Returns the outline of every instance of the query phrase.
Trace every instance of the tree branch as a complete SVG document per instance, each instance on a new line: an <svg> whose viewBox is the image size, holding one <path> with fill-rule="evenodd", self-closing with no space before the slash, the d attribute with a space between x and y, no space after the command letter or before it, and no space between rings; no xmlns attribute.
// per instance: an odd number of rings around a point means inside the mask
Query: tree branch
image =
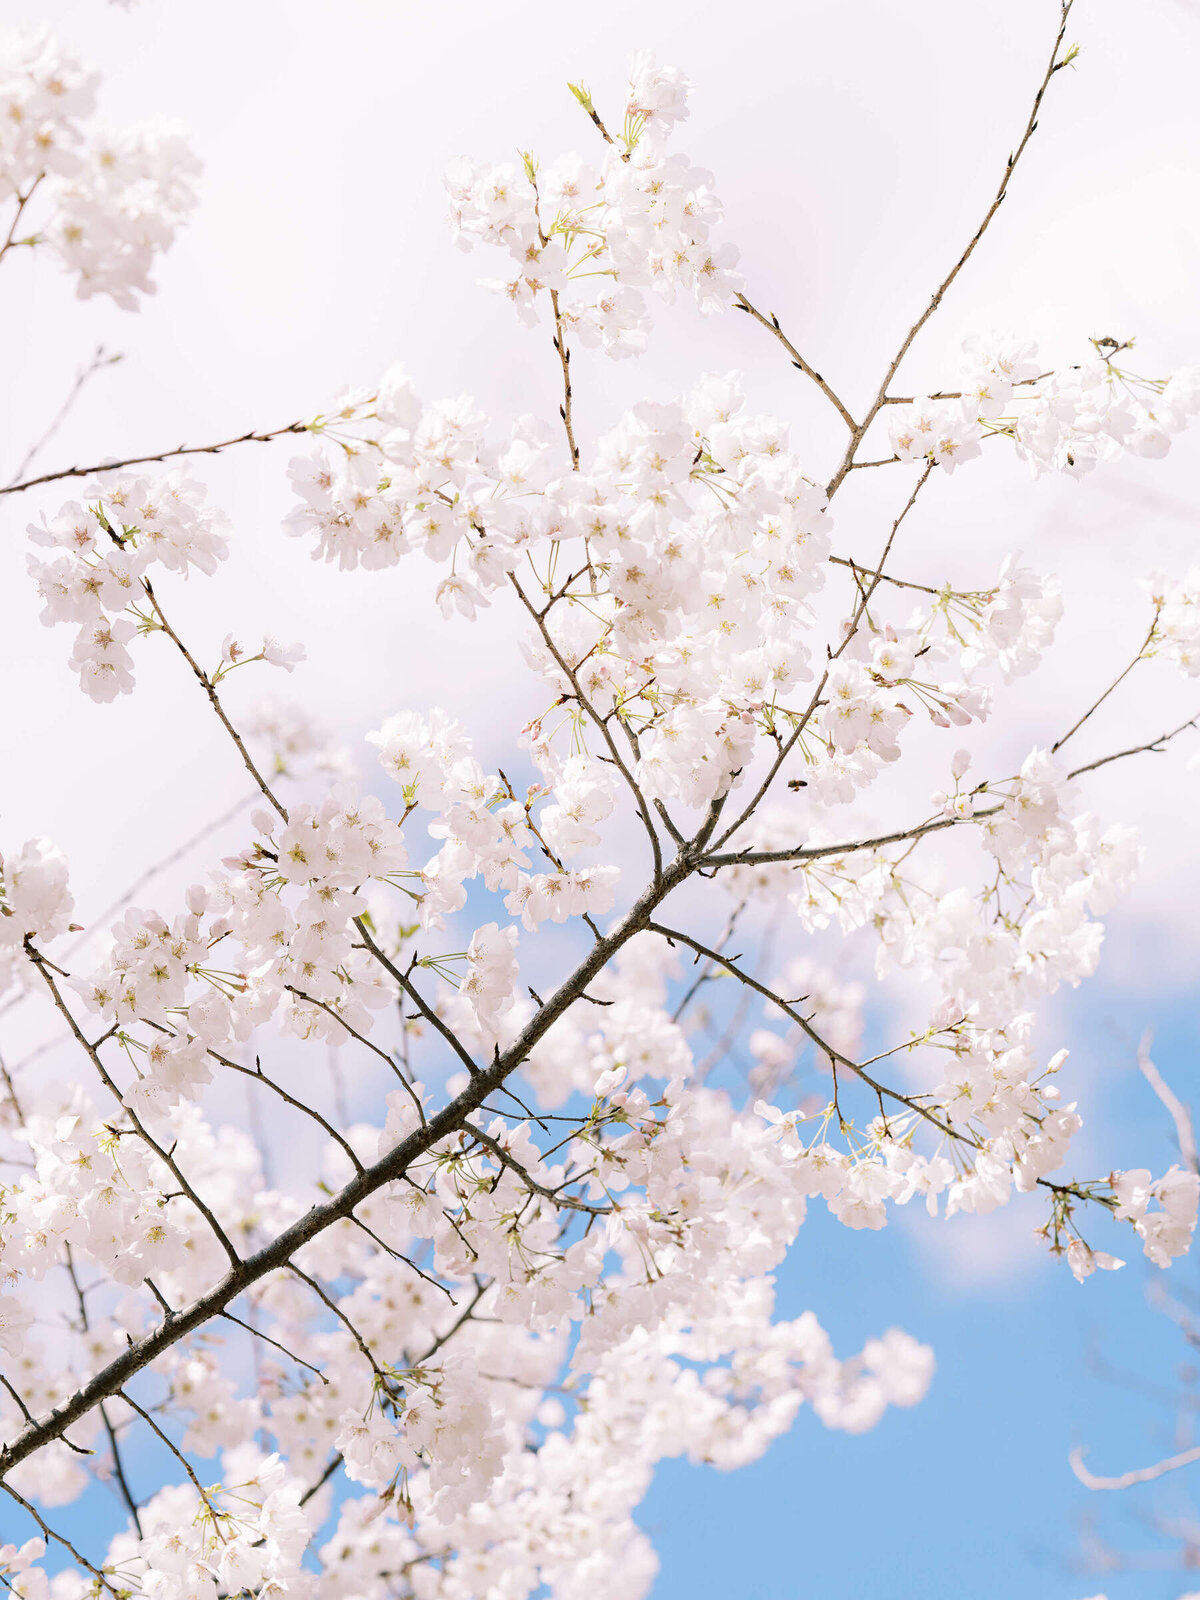
<svg viewBox="0 0 1200 1600"><path fill-rule="evenodd" d="M1200 1460L1200 1445L1141 1469L1134 1469L1113 1477L1103 1477L1092 1474L1082 1463L1086 1452L1083 1447L1076 1447L1071 1450L1068 1458L1073 1472L1083 1486L1092 1490L1119 1490L1153 1480Z"/></svg>
<svg viewBox="0 0 1200 1600"><path fill-rule="evenodd" d="M1042 101L1051 79L1060 64L1058 57L1074 0L1063 0L1060 10L1060 24L1045 72L1035 94L1031 111L1021 138L1015 150L1009 155L997 192L982 221L958 259L936 289L927 305L910 328L888 368L875 397L862 422L854 431L842 462L827 487L827 495L831 498L851 468L858 448L875 418L886 403L888 387L918 334L938 308L944 296L974 252L1004 199L1014 171L1035 130Z"/></svg>
<svg viewBox="0 0 1200 1600"><path fill-rule="evenodd" d="M823 377L810 366L784 333L775 314L765 315L754 306L742 292L735 296L734 305L748 314L777 338L792 359L794 365L813 381L834 407L852 434L857 434L858 426L846 407Z"/></svg>
<svg viewBox="0 0 1200 1600"><path fill-rule="evenodd" d="M134 466L163 462L183 456L218 453L239 444L250 442L267 443L287 435L301 434L311 431L307 422L296 422L268 432L249 432L210 445L192 447L182 446L159 453L108 461L88 466L63 469L19 482L12 483L0 488L0 497L21 492L40 485L70 478L89 477Z"/></svg>
<svg viewBox="0 0 1200 1600"><path fill-rule="evenodd" d="M542 1006L514 1042L484 1070L478 1070L458 1096L364 1172L356 1175L335 1196L311 1209L261 1249L232 1267L211 1289L131 1345L66 1400L0 1450L0 1479L52 1439L56 1438L178 1342L224 1311L241 1293L268 1274L288 1266L298 1250L352 1212L356 1206L390 1182L403 1177L414 1162L444 1138L463 1128L469 1115L522 1064L532 1048L583 993L594 978L633 936L647 928L657 906L698 868L698 855L690 852L677 858L664 872L662 880L647 888L615 929L594 944L572 972Z"/></svg>

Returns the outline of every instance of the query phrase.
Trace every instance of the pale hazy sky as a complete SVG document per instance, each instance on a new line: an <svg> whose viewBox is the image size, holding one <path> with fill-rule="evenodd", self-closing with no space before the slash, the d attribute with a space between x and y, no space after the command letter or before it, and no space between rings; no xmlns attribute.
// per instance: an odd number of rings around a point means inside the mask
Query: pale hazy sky
<svg viewBox="0 0 1200 1600"><path fill-rule="evenodd" d="M493 265L448 243L439 173L451 155L588 150L595 135L564 87L582 77L602 105L616 102L628 49L648 45L694 78L693 112L677 144L714 172L754 300L769 308L854 405L870 393L897 337L973 229L1021 127L1055 27L1054 0L928 0L923 4L632 3L420 6L401 0L208 0L202 7L147 0L127 11L92 0L7 1L4 16L44 19L104 70L107 117L178 115L205 164L200 210L159 269L160 295L136 316L75 299L51 264L6 262L0 301L9 318L0 429L11 462L56 407L77 365L99 339L126 359L97 380L40 464L46 467L277 425L318 409L343 381L368 382L399 357L428 397L470 390L498 417L530 409L552 416L558 379L546 331L529 332L474 281ZM1078 359L1088 334L1135 333L1147 372L1200 359L1196 320L1198 148L1190 102L1200 20L1181 0L1079 0L1071 30L1085 51L1053 84L1034 143L990 236L905 367L913 389L937 386L966 332L1006 326L1038 336L1049 363ZM20 686L5 715L4 837L49 831L70 851L82 889L102 897L235 795L241 781L173 666L144 647L138 695L103 708L84 701L65 666L66 632L41 629L23 566L26 513L65 498L56 488L2 504L6 670ZM431 571L422 561L380 574L335 575L278 533L287 504L287 443L197 465L235 521L235 557L214 585L195 583L176 609L203 604L214 647L229 627L307 638L313 665L301 678L276 683L361 728L391 709L436 698L461 706L511 694L511 617L447 626L428 607ZM988 581L1008 548L1063 572L1072 609L1048 669L1016 692L1025 713L1007 724L1027 744L1121 660L1142 619L1130 580L1153 561L1176 567L1190 558L1189 486L1198 450L1185 439L1166 463L1127 462L1084 483L1037 483L1000 450L932 493L903 557L912 575ZM754 404L792 418L816 476L835 458L839 423L758 329L731 314L703 322L684 305L663 312L650 355L621 365L578 351L575 405L585 441L634 398L675 394L704 370L745 369ZM873 548L895 492L875 473L840 497L837 537L855 555ZM1131 688L1096 738L1156 730L1161 711ZM1140 919L1179 886L1173 845L1147 865ZM1146 803L1145 770L1106 779L1104 807ZM1193 808L1170 790L1154 795L1154 829L1174 836ZM1153 698L1183 703L1165 668L1145 677ZM1200 890L1200 868L1189 845L1188 888Z"/></svg>

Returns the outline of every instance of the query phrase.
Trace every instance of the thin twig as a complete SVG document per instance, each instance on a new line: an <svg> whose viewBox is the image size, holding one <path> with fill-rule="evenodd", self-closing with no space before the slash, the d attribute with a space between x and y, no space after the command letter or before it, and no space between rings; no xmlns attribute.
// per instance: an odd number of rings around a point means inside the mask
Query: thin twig
<svg viewBox="0 0 1200 1600"><path fill-rule="evenodd" d="M794 365L812 380L835 408L852 434L856 434L859 428L853 417L832 388L823 378L804 358L783 332L775 314L765 315L752 304L744 294L738 292L734 301L735 306L748 314L777 338L792 359Z"/></svg>
<svg viewBox="0 0 1200 1600"><path fill-rule="evenodd" d="M1146 651L1156 636L1159 612L1156 608L1154 617L1145 639L1136 654L1128 664L1078 719L1067 732L1058 739L1051 748L1051 754L1056 754L1101 706L1133 670L1139 662L1146 658Z"/></svg>
<svg viewBox="0 0 1200 1600"><path fill-rule="evenodd" d="M16 240L16 233L26 208L34 194L46 175L44 171L37 174L29 188L24 195L18 193L15 197L17 203L14 216L3 243L0 247L0 261L15 246L21 244L31 244L35 242L36 236L20 241Z"/></svg>
<svg viewBox="0 0 1200 1600"><path fill-rule="evenodd" d="M299 1365L314 1373L324 1385L328 1386L329 1381L321 1370L302 1358L276 1340L265 1334L262 1330L243 1320L227 1310L223 1310L220 1314L222 1318L231 1322L247 1331L255 1338L277 1349Z"/></svg>
<svg viewBox="0 0 1200 1600"><path fill-rule="evenodd" d="M878 1083L865 1069L865 1065L853 1061L840 1052L820 1035L806 1018L786 1000L737 965L735 960L705 945L683 932L652 922L649 929L671 942L683 944L701 956L723 967L742 983L768 1000L801 1029L810 1040L835 1063L846 1068L870 1087L877 1095L886 1096L928 1121L944 1135L974 1145L974 1141L936 1116L918 1101Z"/></svg>
<svg viewBox="0 0 1200 1600"><path fill-rule="evenodd" d="M580 455L573 428L572 402L573 398L570 373L570 352L565 339L557 289L550 289L550 297L555 327L554 345L560 361L563 381L564 399L560 411L570 450L573 470L578 471L580 464Z"/></svg>
<svg viewBox="0 0 1200 1600"><path fill-rule="evenodd" d="M1150 1058L1149 1053L1153 1035L1148 1031L1140 1041L1137 1058L1139 1069L1171 1117L1175 1128L1181 1157L1191 1172L1200 1173L1200 1164L1191 1112L1172 1090Z"/></svg>
<svg viewBox="0 0 1200 1600"><path fill-rule="evenodd" d="M142 586L158 619L159 625L181 654L204 691L219 720L238 750L245 765L261 792L284 822L288 823L288 812L275 795L252 759L241 737L227 716L212 680L200 666L167 619L149 581L143 577Z"/></svg>
<svg viewBox="0 0 1200 1600"><path fill-rule="evenodd" d="M303 422L296 422L280 428L265 432L249 432L210 445L190 447L185 445L157 453L103 462L85 467L73 467L49 473L0 488L0 496L16 493L44 484L70 478L89 477L138 465L162 462L183 456L218 453L235 445L250 442L266 443L287 435L302 434L310 431L310 424Z"/></svg>
<svg viewBox="0 0 1200 1600"><path fill-rule="evenodd" d="M920 400L946 401L955 399L974 398L970 396L966 396L960 391L938 391L929 395L920 397L885 395L883 406L916 404ZM1017 380L1012 387L1021 387L1033 385L1054 376L1053 370L1049 370L1033 377Z"/></svg>
<svg viewBox="0 0 1200 1600"><path fill-rule="evenodd" d="M343 1150L355 1171L364 1170L361 1162L352 1148L341 1133L311 1105L295 1097L280 1084L266 1075L257 1059L255 1068L247 1067L207 1045L206 1054L224 1067L263 1085L287 1104L310 1118ZM180 1037L162 1024L146 1018L138 1018L147 1026L168 1037Z"/></svg>
<svg viewBox="0 0 1200 1600"><path fill-rule="evenodd" d="M754 795L734 822L727 827L716 843L717 850L731 838L757 810L779 772L816 711L828 680L830 667L842 654L853 640L871 599L884 575L884 568L898 531L928 480L933 467L932 461L925 466L904 506L895 519L869 584L861 593L859 601L838 649L829 652L826 666L806 709L777 753Z"/></svg>
<svg viewBox="0 0 1200 1600"><path fill-rule="evenodd" d="M614 1207L598 1207L552 1190L542 1185L495 1139L468 1120L464 1130L494 1157L502 1165L515 1173L531 1193L546 1199L554 1205L587 1213L593 1216L607 1216L612 1214Z"/></svg>
<svg viewBox="0 0 1200 1600"><path fill-rule="evenodd" d="M1071 1450L1068 1458L1073 1472L1083 1486L1092 1490L1120 1490L1153 1480L1200 1460L1200 1445L1143 1468L1134 1469L1114 1477L1103 1477L1092 1474L1082 1463L1086 1452L1083 1447L1076 1447Z"/></svg>
<svg viewBox="0 0 1200 1600"><path fill-rule="evenodd" d="M170 1438L154 1419L152 1415L122 1390L117 1392L117 1397L134 1411L149 1426L151 1430L183 1466L185 1473L216 1523L217 1512L188 1459L180 1448Z"/></svg>
<svg viewBox="0 0 1200 1600"><path fill-rule="evenodd" d="M431 1345L411 1365L422 1368L473 1316L475 1310L490 1284L476 1280L476 1294L453 1324L442 1334L436 1337ZM303 1506L308 1503L334 1475L343 1463L343 1457L339 1451L330 1459L319 1478L304 1491L298 1503Z"/></svg>
<svg viewBox="0 0 1200 1600"><path fill-rule="evenodd" d="M45 1521L35 1507L21 1496L8 1482L0 1480L0 1487L27 1512L46 1538L56 1543L66 1550L78 1564L92 1575L95 1580L117 1600L126 1599L113 1585L101 1570L97 1568L89 1561L63 1536L54 1531Z"/></svg>
<svg viewBox="0 0 1200 1600"><path fill-rule="evenodd" d="M787 847L777 850L748 850L711 854L704 857L705 868L792 863L828 858L910 841L947 829L985 821L1002 810L1003 806L999 804L974 811L970 816L941 817L889 834L859 840L826 845ZM1144 753L1162 753L1167 745L1181 734L1200 725L1200 713L1171 730L1143 743L1102 757L1069 771L1066 778L1071 781L1111 763Z"/></svg>
<svg viewBox="0 0 1200 1600"><path fill-rule="evenodd" d="M427 1273L410 1258L390 1245L356 1215L351 1213L347 1220L368 1236L389 1258L402 1262L425 1281L445 1295L451 1304L455 1304L454 1297L450 1289L436 1278Z"/></svg>
<svg viewBox="0 0 1200 1600"><path fill-rule="evenodd" d="M93 375L104 367L113 365L124 359L120 353L110 354L100 344L86 367L80 369L63 403L43 433L29 448L8 483L7 488L14 488L37 456L53 437L71 410L78 397Z"/></svg>
<svg viewBox="0 0 1200 1600"><path fill-rule="evenodd" d="M124 1467L116 1430L105 1405L101 1404L98 1409L108 1439L113 1460L113 1470L119 1493L124 1502L139 1537L143 1537L139 1506L132 1492ZM70 1245L65 1246L66 1268L76 1295L79 1311L81 1332L90 1333L90 1322L84 1290L80 1282Z"/></svg>
<svg viewBox="0 0 1200 1600"><path fill-rule="evenodd" d="M422 1016L442 1037L466 1067L470 1075L477 1076L480 1069L461 1041L429 1005L408 976L397 967L375 941L363 917L359 916L354 919L354 924L363 940L365 947L395 980L414 1004ZM420 1114L423 1123L424 1112L410 1086L406 1084Z"/></svg>
<svg viewBox="0 0 1200 1600"><path fill-rule="evenodd" d="M894 587L921 592L936 598L944 592L940 589L908 580L902 580L884 573L880 575L882 581ZM856 581L871 576L870 569L852 559L831 555L827 559L833 564L847 568L854 574Z"/></svg>
<svg viewBox="0 0 1200 1600"><path fill-rule="evenodd" d="M419 1113L423 1115L423 1109L411 1084L393 1057L346 1021L344 1017L324 1002L287 983L284 987L303 1001L321 1009L340 1025L354 1040L370 1050L386 1063L391 1071L403 1084Z"/></svg>
<svg viewBox="0 0 1200 1600"><path fill-rule="evenodd" d="M585 694L576 672L571 668L554 639L544 614L537 610L514 574L510 573L509 579L521 602L537 626L543 642L569 684L574 698L598 730L609 752L609 756L637 803L637 812L644 825L650 843L656 879L662 875L662 846L651 820L650 809L635 776L626 763L613 737L606 718L602 717Z"/></svg>
<svg viewBox="0 0 1200 1600"><path fill-rule="evenodd" d="M386 1374L376 1360L365 1340L355 1325L336 1303L321 1287L317 1282L296 1265L293 1260L287 1263L289 1270L297 1277L301 1279L343 1325L351 1335L361 1353L370 1365L377 1378L386 1381Z"/></svg>
<svg viewBox="0 0 1200 1600"><path fill-rule="evenodd" d="M164 1149L151 1135L133 1110L127 1105L119 1087L114 1081L101 1060L98 1049L82 1032L55 982L51 971L52 965L27 936L24 942L25 950L49 989L55 1004L77 1042L89 1057L104 1085L128 1118L135 1131L172 1174L186 1197L201 1214L235 1269L241 1266L241 1259L218 1220L181 1171L170 1152Z"/></svg>
<svg viewBox="0 0 1200 1600"><path fill-rule="evenodd" d="M910 328L889 365L875 397L862 422L854 432L841 464L827 487L827 497L832 497L853 465L858 447L886 401L891 382L917 336L941 303L944 296L971 257L1003 201L1014 171L1036 128L1041 104L1051 79L1062 63L1058 60L1073 0L1063 0L1060 10L1060 24L1045 72L1035 94L1031 111L1018 145L1008 157L996 194L979 226L958 259L933 293L927 305Z"/></svg>
<svg viewBox="0 0 1200 1600"><path fill-rule="evenodd" d="M259 797L256 792L245 795L218 817L209 822L173 851L150 866L122 893L120 897L91 919L92 927L66 947L67 956L87 943L96 927L108 924L111 918L131 902L138 893L159 874L185 857L202 841L238 816L248 805Z"/></svg>

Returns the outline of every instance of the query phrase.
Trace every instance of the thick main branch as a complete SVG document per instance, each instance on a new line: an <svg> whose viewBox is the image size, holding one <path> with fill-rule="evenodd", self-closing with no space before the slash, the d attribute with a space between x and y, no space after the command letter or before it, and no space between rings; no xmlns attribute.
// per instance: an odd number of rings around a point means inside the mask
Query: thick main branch
<svg viewBox="0 0 1200 1600"><path fill-rule="evenodd" d="M510 1048L470 1079L463 1092L380 1160L356 1176L329 1201L312 1207L303 1217L254 1254L232 1267L213 1288L131 1345L60 1406L22 1432L0 1452L0 1479L107 1399L118 1394L129 1381L178 1342L218 1316L255 1282L288 1265L295 1254L334 1224L351 1216L356 1207L384 1186L404 1176L415 1161L442 1140L467 1125L467 1117L522 1064L535 1044L584 992L588 984L633 936L647 928L658 905L697 868L698 851L684 851L644 893L613 931L596 943L555 993L542 1006Z"/></svg>

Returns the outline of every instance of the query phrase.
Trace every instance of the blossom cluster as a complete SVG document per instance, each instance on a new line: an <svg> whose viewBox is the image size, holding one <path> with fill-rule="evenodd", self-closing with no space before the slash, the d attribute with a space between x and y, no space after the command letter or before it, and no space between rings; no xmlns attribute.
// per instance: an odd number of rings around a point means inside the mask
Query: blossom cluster
<svg viewBox="0 0 1200 1600"><path fill-rule="evenodd" d="M509 275L484 283L511 301L523 323L535 324L550 304L558 341L575 340L618 357L642 353L647 341L648 319L643 290L670 301L680 289L691 290L702 313L718 309L738 292L737 251L731 244L713 244L711 234L723 215L711 174L666 149L675 126L688 116L689 81L676 69L659 67L645 51L632 56L623 120L616 137L607 134L603 158L596 165L572 153L543 168L528 154L519 166L458 159L444 175L456 242L467 251L482 242L505 249L511 257ZM595 109L586 90L572 86L581 105L595 118Z"/></svg>
<svg viewBox="0 0 1200 1600"><path fill-rule="evenodd" d="M67 931L74 907L73 898L68 888L68 867L64 856L50 840L42 838L26 842L18 854L0 858L0 994L5 993L23 977L27 965L23 947L27 939L52 939Z"/></svg>
<svg viewBox="0 0 1200 1600"><path fill-rule="evenodd" d="M1146 645L1147 652L1164 656L1188 677L1195 677L1200 671L1200 568L1191 567L1183 578L1174 579L1163 573L1150 573L1143 582L1143 588L1148 594L1155 608L1155 620L1151 638Z"/></svg>
<svg viewBox="0 0 1200 1600"><path fill-rule="evenodd" d="M506 1570L518 1546L536 1552L520 1594L547 1580L577 1585L615 1539L649 1560L630 1517L653 1461L678 1452L732 1466L756 1457L807 1401L826 1425L862 1431L890 1404L915 1404L933 1370L929 1351L895 1330L840 1362L810 1312L793 1323L772 1323L768 1270L792 1240L805 1208L773 1141L721 1091L684 1092L682 1078L653 1098L639 1089L616 1090L564 1157L544 1159L523 1126L492 1118L473 1154L451 1139L360 1211L364 1234L330 1233L300 1254L304 1275L351 1283L338 1297L339 1327L324 1326L325 1303L285 1276L266 1281L258 1305L280 1347L302 1362L245 1401L202 1345L171 1358L163 1369L174 1411L192 1415L182 1448L227 1453L222 1490L163 1489L143 1512L141 1538L120 1534L107 1559L145 1594L208 1593L242 1573L290 1574L320 1520L301 1516L300 1483L235 1448L256 1426L266 1426L298 1471L317 1473L330 1447L341 1453L350 1479L415 1507L414 1557L450 1545L449 1595L468 1560ZM163 1100L128 1093L132 1127L81 1099L24 1109L20 1135L36 1167L7 1191L1 1268L11 1283L52 1272L64 1249L131 1291L120 1321L136 1334L151 1310L145 1280L172 1303L186 1303L224 1270L216 1240L175 1185L197 1186L230 1238L247 1247L301 1207L267 1191L252 1146L226 1129L215 1139L180 1084L205 1055L197 1041L167 1044L137 1082L162 1074ZM201 941L199 906L173 931L132 915L114 949L114 1010L158 1031L179 1013L177 980ZM663 958L644 948L631 952L605 1025L624 1062L656 1075L666 1064L644 1035L646 1019L665 999ZM0 1322L24 1398L49 1405L105 1355L87 1340L51 1381L27 1344L22 1300L8 1294ZM488 1284L460 1348L434 1362L420 1354L457 1315L403 1259L424 1238L432 1250L429 1269L454 1295ZM319 854L325 884L368 869L316 845L322 820L298 814L275 842L295 877ZM603 1231L564 1239L553 1196L565 1183L598 1201L619 1194ZM62 1445L56 1463L39 1456L36 1481L44 1502L73 1500L87 1479ZM378 1147L383 1153L418 1123L411 1097L393 1090ZM563 1485L584 1475L595 1484L602 1504L585 1517L562 1504ZM568 1387L585 1405L570 1419L536 1394L553 1388L569 1353ZM505 941L483 927L472 942L470 965L486 977ZM171 1172L148 1154L136 1120L143 1111L170 1150ZM9 1437L21 1419L7 1401L0 1421ZM330 1554L329 1593L340 1593L339 1565ZM571 1351L565 1333L582 1321L584 1335ZM365 1155L369 1129L347 1130ZM674 1058L686 1074L688 1053L681 1039ZM172 1519L191 1529L180 1547ZM529 1457L531 1427L541 1447Z"/></svg>
<svg viewBox="0 0 1200 1600"><path fill-rule="evenodd" d="M0 32L0 203L16 206L8 246L46 247L76 279L80 297L104 293L125 309L134 309L138 297L155 291L149 272L157 255L167 249L196 204L194 180L200 168L177 124L159 121L109 129L93 120L98 74L82 64L47 31L6 28Z"/></svg>
<svg viewBox="0 0 1200 1600"><path fill-rule="evenodd" d="M29 555L28 566L43 603L43 624L71 623L79 627L70 659L86 694L104 703L133 690L133 659L127 647L137 634L161 627L146 577L155 564L186 577L192 568L210 576L227 554L226 521L222 514L205 503L205 488L180 468L168 475L154 479L118 473L83 489L82 498L28 529L32 542L56 552L49 560Z"/></svg>
<svg viewBox="0 0 1200 1600"><path fill-rule="evenodd" d="M32 543L61 552L48 560L29 555L28 568L43 601L42 622L48 626L65 622L79 625L69 663L79 675L82 688L94 701L107 702L134 689L133 659L127 646L137 635L169 630L147 574L156 565L186 578L193 569L211 576L228 553L225 515L206 503L206 489L181 468L166 475L151 477L115 473L84 487L82 500L67 504L54 516L28 528ZM254 655L229 634L211 680L214 684L238 666L261 660L289 671L304 657L303 647L285 646L267 635Z"/></svg>
<svg viewBox="0 0 1200 1600"><path fill-rule="evenodd" d="M803 471L782 421L748 412L738 375L707 378L676 403L638 405L599 439L592 463L570 472L532 421L520 418L503 444L487 444L484 419L467 400L421 407L403 374L392 371L377 395L348 401L358 436L325 443L291 469L302 500L289 518L289 532L315 537L314 555L345 567L391 565L416 550L453 568L437 589L442 609L471 616L514 582L518 565L530 558L571 574L528 652L552 691L606 714L617 711L639 736L635 775L646 797L701 805L725 791L760 743L799 718L812 672L813 601L826 582L831 526L823 492ZM915 711L942 727L986 716L991 692L979 679L995 665L1006 678L1031 669L1051 639L1060 608L1056 583L1008 563L994 588L974 594L946 590L902 627L858 634L846 642L828 676L828 694L802 743L811 783L829 800L848 798L899 756L901 734Z"/></svg>
<svg viewBox="0 0 1200 1600"><path fill-rule="evenodd" d="M134 907L117 926L104 964L75 983L89 1008L116 1027L148 1022L159 1037L144 1039L137 1086L126 1095L127 1103L167 1110L181 1099L194 1099L207 1080L206 1051L244 1042L258 1023L274 1016L285 1032L301 1036L345 1038L344 1026L369 1027L371 1011L389 1002L393 988L361 946L355 923L369 908L361 890L372 878L387 879L402 870L408 857L398 826L386 818L380 801L339 786L320 805L294 804L286 826L270 811L253 817L260 838L241 860L230 860L240 870L219 875L211 886L195 885L187 895L187 912L170 920Z"/></svg>
<svg viewBox="0 0 1200 1600"><path fill-rule="evenodd" d="M291 1477L278 1454L265 1455L252 1444L227 1449L222 1458L222 1482L219 1489L197 1489L190 1484L170 1485L152 1496L140 1514L142 1536L126 1533L112 1543L107 1562L145 1595L164 1596L184 1593L196 1600L216 1600L221 1594L242 1592L280 1594L303 1591L307 1586L302 1560L312 1536L312 1526L300 1502L304 1486Z"/></svg>
<svg viewBox="0 0 1200 1600"><path fill-rule="evenodd" d="M1200 410L1200 366L1185 367L1164 380L1148 380L1116 364L1118 354L1130 345L1097 339L1093 359L1061 370L1043 371L1035 343L1000 334L965 340L961 391L896 405L889 419L889 437L896 458L904 462L928 460L950 473L959 465L979 456L986 436L1008 436L1035 477L1052 470L1078 478L1126 453L1157 459L1169 452L1171 437L1187 427Z"/></svg>
<svg viewBox="0 0 1200 1600"><path fill-rule="evenodd" d="M896 1112L878 1118L852 1153L829 1150L827 1112L804 1149L821 1174L821 1192L845 1222L882 1228L888 1200L905 1204L919 1190L933 1211L944 1191L947 1211L988 1212L1061 1167L1081 1120L1073 1104L1061 1108L1055 1077L1066 1055L1041 1066L1032 1043L1037 1004L1063 982L1076 984L1094 972L1104 931L1095 916L1109 909L1131 881L1141 855L1132 829L1100 826L1093 815L1072 805L1072 787L1059 763L1035 749L1013 779L937 797L952 820L971 820L992 862L981 894L961 886L943 890L911 860L899 871L899 848L821 848L819 825L796 817L751 827L751 845L773 849L794 835L805 837L811 859L730 869L726 885L735 896L785 897L806 929L874 927L878 932L877 969L908 968L929 984L928 1025L915 1033L909 1052L925 1062L927 1093L896 1097ZM1179 1228L1138 1227L1147 1255L1160 1264L1188 1247L1200 1179L1179 1174ZM931 1119L953 1142L934 1159L914 1158L911 1146L920 1121ZM1121 1198L1120 1181L1090 1189L1121 1220L1141 1222ZM795 1119L767 1106L763 1114L789 1136L796 1133ZM1053 1223L1058 1244L1070 1206ZM819 1014L806 1025L820 1043ZM830 1058L844 1065L848 1058L834 1047ZM1191 1222L1182 1196L1191 1193ZM960 781L968 764L956 762Z"/></svg>

